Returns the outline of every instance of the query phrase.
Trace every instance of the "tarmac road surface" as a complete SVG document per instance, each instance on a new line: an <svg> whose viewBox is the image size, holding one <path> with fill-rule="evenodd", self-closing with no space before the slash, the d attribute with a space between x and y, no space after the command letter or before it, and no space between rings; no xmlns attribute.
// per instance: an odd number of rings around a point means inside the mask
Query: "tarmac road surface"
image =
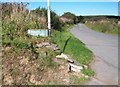
<svg viewBox="0 0 120 87"><path fill-rule="evenodd" d="M92 78L90 82L87 83L87 85L118 85L118 36L114 36L94 31L88 28L83 24L79 24L75 26L71 31L71 32L73 35L84 43L85 43L88 48L94 53L95 57L95 59L91 66L91 67L96 73L95 77Z"/></svg>

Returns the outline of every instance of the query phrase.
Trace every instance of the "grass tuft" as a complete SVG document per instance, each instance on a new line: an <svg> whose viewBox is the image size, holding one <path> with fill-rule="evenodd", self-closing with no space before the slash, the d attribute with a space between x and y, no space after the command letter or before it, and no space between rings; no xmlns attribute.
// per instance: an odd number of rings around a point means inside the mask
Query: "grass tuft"
<svg viewBox="0 0 120 87"><path fill-rule="evenodd" d="M83 68L82 73L89 76L94 76L95 74L95 72L93 70L89 69L84 69Z"/></svg>

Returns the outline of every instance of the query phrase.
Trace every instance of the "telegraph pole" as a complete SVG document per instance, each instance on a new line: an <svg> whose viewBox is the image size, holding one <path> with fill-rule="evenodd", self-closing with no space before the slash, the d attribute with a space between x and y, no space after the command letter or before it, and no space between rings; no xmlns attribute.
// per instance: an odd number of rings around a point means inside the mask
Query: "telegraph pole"
<svg viewBox="0 0 120 87"><path fill-rule="evenodd" d="M48 0L48 35L51 36L51 22L50 9L50 0Z"/></svg>

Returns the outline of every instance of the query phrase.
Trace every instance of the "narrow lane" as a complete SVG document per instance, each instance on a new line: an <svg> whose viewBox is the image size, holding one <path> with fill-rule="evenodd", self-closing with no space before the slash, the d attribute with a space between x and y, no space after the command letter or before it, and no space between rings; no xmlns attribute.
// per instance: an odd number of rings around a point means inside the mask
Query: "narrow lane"
<svg viewBox="0 0 120 87"><path fill-rule="evenodd" d="M97 85L101 84L102 85L106 84L107 85L117 85L118 83L118 38L119 37L110 35L97 32L92 30L88 28L83 24L79 24L75 26L71 31L71 32L73 35L84 43L85 43L88 48L92 51L93 51L93 52L96 57L92 65L91 66L92 69L95 70L96 74L95 78L90 82L87 84Z"/></svg>

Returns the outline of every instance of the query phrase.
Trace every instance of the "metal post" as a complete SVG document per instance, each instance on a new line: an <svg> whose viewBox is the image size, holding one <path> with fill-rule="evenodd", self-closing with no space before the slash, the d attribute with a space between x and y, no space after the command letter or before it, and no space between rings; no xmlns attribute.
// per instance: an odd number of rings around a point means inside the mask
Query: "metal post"
<svg viewBox="0 0 120 87"><path fill-rule="evenodd" d="M51 23L50 10L50 0L48 0L48 31L49 37L51 34Z"/></svg>

